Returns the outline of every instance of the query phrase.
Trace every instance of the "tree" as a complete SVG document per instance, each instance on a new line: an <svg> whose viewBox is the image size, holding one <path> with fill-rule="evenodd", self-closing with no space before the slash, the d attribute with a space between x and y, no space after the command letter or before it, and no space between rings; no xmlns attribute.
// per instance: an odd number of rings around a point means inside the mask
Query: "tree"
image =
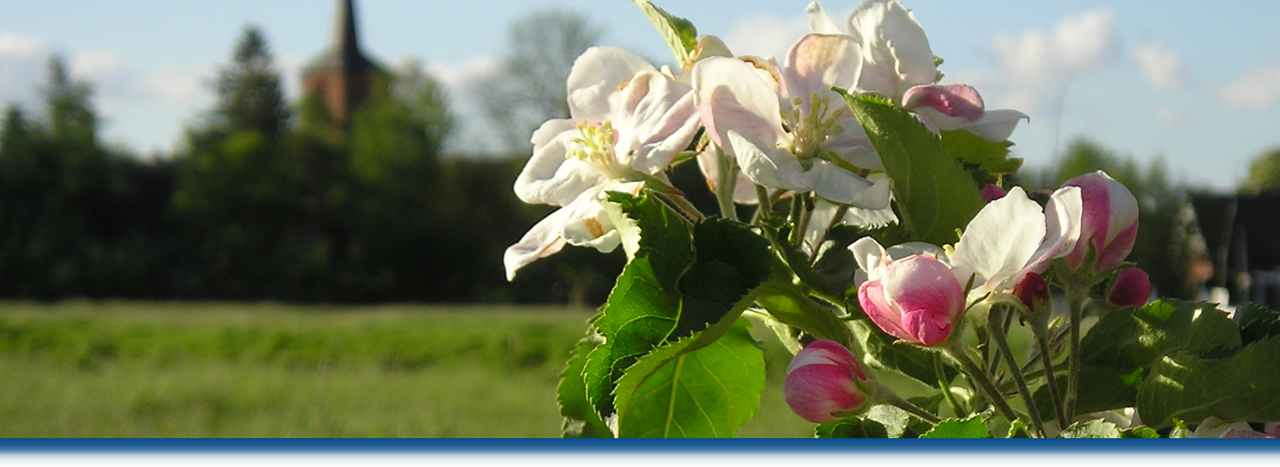
<svg viewBox="0 0 1280 467"><path fill-rule="evenodd" d="M554 118L569 118L566 82L574 61L586 50L599 41L601 31L580 14L558 9L534 11L511 22L508 33L508 55L503 59L499 73L481 82L473 92L477 93L493 128L502 139L508 149L524 149L533 131L544 121Z"/></svg>
<svg viewBox="0 0 1280 467"><path fill-rule="evenodd" d="M275 69L265 38L259 29L251 25L246 27L234 51L231 64L220 70L216 85L218 100L214 115L219 126L223 126L230 131L257 131L270 138L278 136L286 126L289 116L289 111L283 96L279 74Z"/></svg>
<svg viewBox="0 0 1280 467"><path fill-rule="evenodd" d="M1256 157L1251 164L1247 180L1241 190L1253 193L1280 190L1280 146L1275 146L1263 152Z"/></svg>

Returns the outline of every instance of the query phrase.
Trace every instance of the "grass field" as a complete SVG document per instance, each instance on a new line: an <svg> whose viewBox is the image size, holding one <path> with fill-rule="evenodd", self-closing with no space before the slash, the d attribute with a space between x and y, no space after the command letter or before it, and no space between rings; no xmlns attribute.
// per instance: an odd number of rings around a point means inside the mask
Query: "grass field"
<svg viewBox="0 0 1280 467"><path fill-rule="evenodd" d="M257 304L66 302L56 304L0 303L0 437L558 437L561 420L555 404L555 386L571 345L584 333L589 312L557 308L412 306L340 307ZM808 437L814 426L790 412L782 400L781 378L789 357L763 329L755 330L766 346L769 380L759 414L739 434L750 437Z"/></svg>

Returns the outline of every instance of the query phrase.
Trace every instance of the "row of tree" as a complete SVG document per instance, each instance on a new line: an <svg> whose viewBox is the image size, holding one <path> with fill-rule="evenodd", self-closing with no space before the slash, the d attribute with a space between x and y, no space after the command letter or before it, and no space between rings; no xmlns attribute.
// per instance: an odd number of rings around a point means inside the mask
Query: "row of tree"
<svg viewBox="0 0 1280 467"><path fill-rule="evenodd" d="M146 160L100 142L91 84L71 78L61 59L51 58L42 107L34 112L12 104L5 109L0 128L0 296L49 299L74 296L161 299L274 299L298 301L440 301L601 302L623 262L620 254L606 255L574 248L528 267L512 284L502 277L501 253L551 208L521 204L509 188L527 156L527 135L544 119L568 116L563 84L574 59L599 38L599 31L572 13L543 10L514 21L503 72L479 84L484 109L511 153L504 157L443 157L444 145L455 127L444 90L415 63L391 75L343 125L332 122L318 95L287 103L266 41L258 30L248 27L215 82L217 104L186 131L185 142L173 155ZM1145 168L1083 138L1070 144L1058 167L1041 172L1023 171L1014 183L1052 189L1071 177L1102 168L1131 188L1142 204L1140 236L1130 259L1146 269L1162 294L1192 298L1205 278L1206 252L1183 187L1172 184L1161 161ZM1280 151L1271 151L1254 164L1249 190L1280 189ZM685 163L673 175L674 182L710 213L715 205L694 166Z"/></svg>
<svg viewBox="0 0 1280 467"><path fill-rule="evenodd" d="M525 273L513 284L503 277L501 253L549 210L519 203L510 188L524 158L445 158L441 152L454 124L443 88L414 65L392 74L342 126L331 121L319 97L308 97L293 106L284 99L279 76L262 33L249 27L236 46L231 63L220 70L216 83L217 105L188 130L183 147L170 156L145 161L128 151L103 145L98 137L99 118L92 104L92 85L69 76L62 60L51 58L42 109L33 112L12 104L5 110L0 138L0 296L47 299L75 296L162 299L275 299L297 301L531 301L599 301L610 283L596 278L611 277L621 266L621 257L574 252Z"/></svg>

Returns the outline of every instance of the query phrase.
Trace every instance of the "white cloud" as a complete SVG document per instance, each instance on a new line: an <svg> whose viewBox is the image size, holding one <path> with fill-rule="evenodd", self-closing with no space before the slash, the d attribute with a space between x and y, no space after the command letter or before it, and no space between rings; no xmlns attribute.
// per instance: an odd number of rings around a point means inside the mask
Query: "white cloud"
<svg viewBox="0 0 1280 467"><path fill-rule="evenodd" d="M163 66L148 76L142 85L147 95L172 104L190 109L195 109L207 105L212 102L213 94L209 84L216 72L211 64L197 67L184 67L169 65Z"/></svg>
<svg viewBox="0 0 1280 467"><path fill-rule="evenodd" d="M1243 77L1227 85L1220 97L1223 103L1231 107L1260 109L1268 108L1280 103L1280 63L1267 68L1255 69Z"/></svg>
<svg viewBox="0 0 1280 467"><path fill-rule="evenodd" d="M811 31L807 17L803 15L784 20L771 16L765 15L737 20L729 33L721 38L734 54L742 55L773 56L781 63L785 61L786 54L794 43Z"/></svg>
<svg viewBox="0 0 1280 467"><path fill-rule="evenodd" d="M1174 51L1154 42L1145 42L1134 45L1133 54L1143 74L1151 85L1158 90L1169 91L1181 90L1186 86L1188 79L1187 71L1180 56Z"/></svg>
<svg viewBox="0 0 1280 467"><path fill-rule="evenodd" d="M1061 18L1052 31L1030 30L1014 35L998 33L992 42L999 69L984 79L983 93L988 96L988 102L1000 102L996 107L1010 107L1026 111L1047 110L1073 77L1095 70L1112 59L1119 45L1119 36L1114 15L1107 9L1085 11L1078 16Z"/></svg>
<svg viewBox="0 0 1280 467"><path fill-rule="evenodd" d="M479 79L496 73L500 67L499 61L491 56L478 56L459 63L429 63L426 69L449 89L460 91Z"/></svg>
<svg viewBox="0 0 1280 467"><path fill-rule="evenodd" d="M39 38L8 33L0 33L0 106L13 102L28 104L36 100L36 89L42 81L50 46Z"/></svg>

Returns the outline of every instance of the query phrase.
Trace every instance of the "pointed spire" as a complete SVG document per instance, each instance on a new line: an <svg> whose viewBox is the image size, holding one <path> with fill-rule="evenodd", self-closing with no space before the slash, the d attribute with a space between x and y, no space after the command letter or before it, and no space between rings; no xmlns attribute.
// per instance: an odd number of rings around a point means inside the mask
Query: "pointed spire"
<svg viewBox="0 0 1280 467"><path fill-rule="evenodd" d="M356 28L355 14L353 0L338 0L337 5L337 13L335 17L334 42L334 50L338 52L341 63L346 67L358 67L364 63L363 57L360 53Z"/></svg>

